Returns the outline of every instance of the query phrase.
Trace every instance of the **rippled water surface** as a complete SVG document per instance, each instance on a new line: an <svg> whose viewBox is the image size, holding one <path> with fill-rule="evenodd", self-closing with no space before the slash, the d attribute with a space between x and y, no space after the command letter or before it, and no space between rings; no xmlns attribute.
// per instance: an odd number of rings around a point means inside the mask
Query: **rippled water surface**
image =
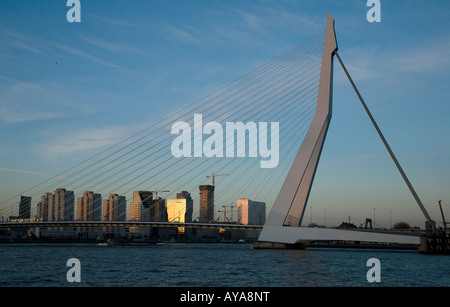
<svg viewBox="0 0 450 307"><path fill-rule="evenodd" d="M253 250L249 244L178 244L131 246L98 246L94 244L0 244L0 286L129 286L160 286L243 287L351 286L450 286L450 256L430 255L423 255L413 251L345 250L331 249L281 250ZM69 258L77 258L80 262L81 283L68 283L66 275L71 268L66 265ZM371 267L366 266L369 258L379 258L381 282L377 283L369 283L366 276Z"/></svg>

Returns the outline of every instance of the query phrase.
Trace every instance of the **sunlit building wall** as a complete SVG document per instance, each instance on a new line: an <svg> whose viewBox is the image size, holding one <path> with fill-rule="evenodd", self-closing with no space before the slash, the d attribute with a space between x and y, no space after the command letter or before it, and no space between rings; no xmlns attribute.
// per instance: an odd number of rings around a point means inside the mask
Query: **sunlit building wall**
<svg viewBox="0 0 450 307"><path fill-rule="evenodd" d="M98 194L91 191L85 191L82 197L77 197L77 221L101 221L102 207L102 201L101 194ZM94 227L77 227L77 229L81 235L86 236L91 238L100 235L100 227L96 226Z"/></svg>
<svg viewBox="0 0 450 307"><path fill-rule="evenodd" d="M101 215L102 203L101 194L98 194L91 191L85 191L82 197L77 197L77 220L82 221L101 221Z"/></svg>
<svg viewBox="0 0 450 307"><path fill-rule="evenodd" d="M67 190L64 188L59 188L55 190L55 191L51 198L53 199L48 203L52 205L52 210L48 210L52 212L52 220L59 221L71 221L75 219L75 205L74 207L75 199L74 192Z"/></svg>
<svg viewBox="0 0 450 307"><path fill-rule="evenodd" d="M104 200L103 203L103 221L125 221L126 219L126 200L125 196L121 196L117 194L110 194L109 198Z"/></svg>
<svg viewBox="0 0 450 307"><path fill-rule="evenodd" d="M126 200L125 196L121 196L117 194L110 194L108 199L103 200L103 221L126 221ZM125 232L125 227L105 227L103 231L112 232L117 232L121 233Z"/></svg>
<svg viewBox="0 0 450 307"><path fill-rule="evenodd" d="M248 225L265 225L266 208L266 204L263 202L249 200L249 199L242 198L237 200L237 204L238 220L241 224Z"/></svg>
<svg viewBox="0 0 450 307"><path fill-rule="evenodd" d="M154 201L153 200L153 193L149 191L133 191L133 199L130 203L130 221L150 222L150 210L152 209ZM130 226L130 232L136 232L144 234L150 234L150 228L148 227Z"/></svg>
<svg viewBox="0 0 450 307"><path fill-rule="evenodd" d="M192 222L192 215L193 209L192 202L187 199L167 199L167 209L168 221L171 222L188 223Z"/></svg>

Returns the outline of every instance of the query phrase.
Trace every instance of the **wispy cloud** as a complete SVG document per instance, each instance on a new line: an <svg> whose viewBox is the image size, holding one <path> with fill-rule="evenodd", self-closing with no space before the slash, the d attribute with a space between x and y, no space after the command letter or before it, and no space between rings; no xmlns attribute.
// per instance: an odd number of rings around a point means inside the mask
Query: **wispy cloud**
<svg viewBox="0 0 450 307"><path fill-rule="evenodd" d="M69 90L65 85L60 85L54 82L36 81L22 81L0 75L0 123L5 125L25 122L51 119L66 116L75 110L79 110L80 106L66 97Z"/></svg>
<svg viewBox="0 0 450 307"><path fill-rule="evenodd" d="M211 40L218 41L218 39L206 34L201 30L191 26L185 26L181 27L170 24L165 26L164 35L169 39L176 42L192 44L200 45L204 45Z"/></svg>
<svg viewBox="0 0 450 307"><path fill-rule="evenodd" d="M398 74L404 75L410 73L431 73L444 72L450 70L450 59L447 54L450 47L450 39L446 39L418 41L416 45L398 48L394 48L391 46L382 47L365 46L352 48L342 52L342 56L344 63L355 80L375 80L386 79L390 77L398 78Z"/></svg>
<svg viewBox="0 0 450 307"><path fill-rule="evenodd" d="M111 25L123 27L143 28L147 26L132 21L121 19L113 18L102 15L94 14L90 14L90 16L103 22L107 23Z"/></svg>
<svg viewBox="0 0 450 307"><path fill-rule="evenodd" d="M56 176L48 174L47 174L35 171L18 169L14 169L10 168L0 167L0 171L4 171L8 172L33 175L49 178L52 178ZM57 177L56 178L61 179L65 179L67 178L61 177Z"/></svg>
<svg viewBox="0 0 450 307"><path fill-rule="evenodd" d="M130 54L144 56L148 56L152 54L140 48L135 47L128 44L118 44L109 42L96 38L90 38L85 35L80 34L79 37L83 40L91 44L109 51L113 52Z"/></svg>
<svg viewBox="0 0 450 307"><path fill-rule="evenodd" d="M106 126L108 127L92 128L87 128L80 130L72 131L63 133L56 136L52 134L52 138L45 142L40 142L33 146L35 152L44 159L53 159L65 155L75 153L75 154L86 153L91 154L113 145L117 144L133 134L135 127L127 126Z"/></svg>
<svg viewBox="0 0 450 307"><path fill-rule="evenodd" d="M5 124L11 124L21 122L25 122L43 120L59 117L59 114L52 112L36 112L33 110L29 110L21 112L17 112L9 110L4 107L0 108L0 121Z"/></svg>
<svg viewBox="0 0 450 307"><path fill-rule="evenodd" d="M16 80L9 78L0 76L0 80L4 81L0 84L0 122L6 125L20 122L24 122L42 120L58 117L61 115L53 110L44 109L35 105L34 101L30 101L30 97L39 100L43 97L48 101L50 96L46 88L36 83Z"/></svg>
<svg viewBox="0 0 450 307"><path fill-rule="evenodd" d="M450 58L448 55L448 51L450 48L450 39L448 38L447 38L425 42L423 44L402 50L391 59L389 65L399 70L406 72L428 72L449 70L450 64Z"/></svg>
<svg viewBox="0 0 450 307"><path fill-rule="evenodd" d="M37 54L41 55L45 54L49 50L47 46L35 38L27 36L21 33L5 28L0 28L0 42L2 42L3 49L20 49Z"/></svg>
<svg viewBox="0 0 450 307"><path fill-rule="evenodd" d="M117 127L110 128L101 128L85 130L77 132L69 137L61 137L56 141L48 147L48 152L55 154L67 153L83 151L101 148L108 145L114 144L120 141L121 129Z"/></svg>
<svg viewBox="0 0 450 307"><path fill-rule="evenodd" d="M276 27L282 27L294 29L302 29L314 32L324 30L323 16L317 17L309 15L294 13L286 9L263 7L257 7L258 11L262 12L263 16L262 18L260 13L258 16L251 14L244 14L245 19L249 25L255 28L259 29L263 27L267 28Z"/></svg>
<svg viewBox="0 0 450 307"><path fill-rule="evenodd" d="M124 70L125 68L121 66L107 61L88 53L75 48L66 46L59 43L55 43L54 45L61 50L75 55L86 59L92 62L103 66L120 70Z"/></svg>

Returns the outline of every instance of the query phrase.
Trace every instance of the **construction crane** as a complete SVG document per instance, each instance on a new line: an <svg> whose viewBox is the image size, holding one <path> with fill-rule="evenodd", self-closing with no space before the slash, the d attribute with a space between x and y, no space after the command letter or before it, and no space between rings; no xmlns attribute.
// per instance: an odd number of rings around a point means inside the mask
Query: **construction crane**
<svg viewBox="0 0 450 307"><path fill-rule="evenodd" d="M155 194L155 198L157 201L158 197L158 193L167 192L171 192L167 190L161 190L157 191L149 191Z"/></svg>
<svg viewBox="0 0 450 307"><path fill-rule="evenodd" d="M222 213L223 211L224 215L224 222L226 222L226 216L227 210L226 209L224 210L218 210L219 213ZM219 221L219 218L216 220ZM224 208L226 207L224 206L223 206Z"/></svg>
<svg viewBox="0 0 450 307"><path fill-rule="evenodd" d="M225 209L224 210L220 210L217 212L223 212L224 214L224 222L232 222L233 220L233 208L237 207L235 206L229 205L231 206L223 206L221 207ZM227 210L226 208L230 207L228 208L230 208L231 216L227 221L227 219L226 215L228 211Z"/></svg>
<svg viewBox="0 0 450 307"><path fill-rule="evenodd" d="M218 175L214 174L214 171L213 174L209 176L205 176L208 178L212 178L212 186L215 186L215 177L218 176L227 176L231 174L220 174Z"/></svg>
<svg viewBox="0 0 450 307"><path fill-rule="evenodd" d="M233 221L233 208L237 207L235 206L232 205L228 206L222 206L225 208L229 207L230 208L231 216L229 220L230 222Z"/></svg>

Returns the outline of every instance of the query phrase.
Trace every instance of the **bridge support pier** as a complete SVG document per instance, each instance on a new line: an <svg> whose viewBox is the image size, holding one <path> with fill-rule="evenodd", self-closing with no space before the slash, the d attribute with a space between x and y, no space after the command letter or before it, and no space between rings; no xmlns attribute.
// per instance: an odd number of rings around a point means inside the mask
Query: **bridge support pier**
<svg viewBox="0 0 450 307"><path fill-rule="evenodd" d="M419 253L426 254L441 254L450 255L450 237L443 234L432 234L430 235L422 236L420 239L420 244L418 249Z"/></svg>

